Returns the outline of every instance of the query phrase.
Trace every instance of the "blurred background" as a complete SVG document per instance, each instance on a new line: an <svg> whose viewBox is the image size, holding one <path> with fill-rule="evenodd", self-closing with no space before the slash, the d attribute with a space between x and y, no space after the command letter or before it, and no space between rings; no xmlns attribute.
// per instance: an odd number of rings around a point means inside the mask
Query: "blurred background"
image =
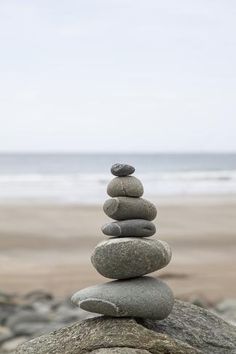
<svg viewBox="0 0 236 354"><path fill-rule="evenodd" d="M172 246L173 256L170 266L152 276L161 276L172 288L176 297L216 310L232 322L236 321L236 284L235 280L236 222L236 111L235 94L236 90L235 1L202 0L198 1L114 0L24 1L1 0L0 5L0 41L1 45L0 68L0 284L0 343L6 344L14 335L22 342L31 336L87 315L71 309L66 299L74 292L84 287L105 281L90 264L90 255L96 244L104 239L100 227L109 220L101 209L106 197L106 186L111 179L110 166L117 162L124 162L136 166L135 174L144 184L144 197L157 204L157 237L168 242ZM27 326L27 310L35 316L35 327L31 324ZM48 319L54 312L54 327ZM25 323L24 329L19 330L19 323Z"/></svg>

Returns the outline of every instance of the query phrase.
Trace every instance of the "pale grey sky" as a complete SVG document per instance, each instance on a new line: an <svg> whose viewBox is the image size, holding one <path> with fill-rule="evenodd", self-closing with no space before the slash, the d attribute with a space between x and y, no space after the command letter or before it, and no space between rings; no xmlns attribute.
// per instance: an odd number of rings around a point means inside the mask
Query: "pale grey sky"
<svg viewBox="0 0 236 354"><path fill-rule="evenodd" d="M20 0L0 0L0 121L0 151L115 151L119 152L130 151L236 151L236 2L232 0L84 0Z"/></svg>

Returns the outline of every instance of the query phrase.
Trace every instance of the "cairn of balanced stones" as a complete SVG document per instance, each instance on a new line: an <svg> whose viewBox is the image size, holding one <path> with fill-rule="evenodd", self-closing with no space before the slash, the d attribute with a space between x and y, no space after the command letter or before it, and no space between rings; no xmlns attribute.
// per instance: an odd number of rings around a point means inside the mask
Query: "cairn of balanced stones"
<svg viewBox="0 0 236 354"><path fill-rule="evenodd" d="M155 225L151 221L155 219L157 213L155 205L142 197L144 190L141 181L132 175L136 168L125 164L116 164L111 167L111 173L115 176L108 185L107 192L111 198L105 201L103 208L106 215L116 221L105 224L102 228L103 233L110 237L98 244L91 256L91 261L96 270L104 277L115 280L87 288L79 291L72 296L72 302L85 310L103 315L119 317L134 317L160 319L166 318L172 310L174 299L172 291L162 280L145 275L163 268L171 261L171 247L164 241L148 238L156 233Z"/></svg>

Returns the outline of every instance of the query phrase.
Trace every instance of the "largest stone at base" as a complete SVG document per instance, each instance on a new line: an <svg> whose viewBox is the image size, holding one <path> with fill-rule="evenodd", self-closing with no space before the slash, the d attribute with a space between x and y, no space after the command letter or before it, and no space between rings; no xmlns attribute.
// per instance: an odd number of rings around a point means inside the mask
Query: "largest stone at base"
<svg viewBox="0 0 236 354"><path fill-rule="evenodd" d="M120 318L97 317L93 319L78 322L72 325L53 332L51 334L42 336L25 343L16 350L16 354L94 354L150 354L162 354L166 353L177 354L195 354L199 353L208 354L236 354L236 327L227 323L210 312L193 305L177 300L169 317L162 321L148 320L139 320Z"/></svg>
<svg viewBox="0 0 236 354"><path fill-rule="evenodd" d="M87 311L88 311L114 317L130 317L145 318L161 320L168 316L173 307L174 301L174 297L170 288L162 280L146 276L137 278L122 280L118 280L97 285L80 290L72 296L72 303Z"/></svg>

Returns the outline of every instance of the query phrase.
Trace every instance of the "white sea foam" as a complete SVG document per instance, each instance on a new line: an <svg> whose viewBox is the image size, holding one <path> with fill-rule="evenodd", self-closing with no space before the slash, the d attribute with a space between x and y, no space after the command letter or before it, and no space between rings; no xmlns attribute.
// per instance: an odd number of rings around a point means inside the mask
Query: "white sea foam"
<svg viewBox="0 0 236 354"><path fill-rule="evenodd" d="M106 189L106 185L112 177L110 174L75 173L59 174L34 174L29 173L25 174L4 174L0 175L0 200L19 199L29 199L48 200L56 202L75 203L101 203L107 198ZM236 170L222 170L218 171L180 171L136 174L136 176L142 180L145 191L145 198L157 198L160 196L170 196L174 195L178 196L189 195L193 195L236 194Z"/></svg>

